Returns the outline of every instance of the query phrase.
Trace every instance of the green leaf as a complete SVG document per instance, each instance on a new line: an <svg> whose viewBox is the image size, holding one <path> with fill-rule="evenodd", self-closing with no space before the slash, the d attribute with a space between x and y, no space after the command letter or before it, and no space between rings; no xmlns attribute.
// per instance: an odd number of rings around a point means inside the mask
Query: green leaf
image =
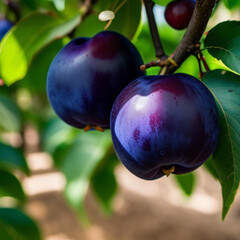
<svg viewBox="0 0 240 240"><path fill-rule="evenodd" d="M196 185L196 176L194 172L191 172L186 174L180 175L174 175L174 177L179 186L187 196L190 196L193 192Z"/></svg>
<svg viewBox="0 0 240 240"><path fill-rule="evenodd" d="M127 0L119 9L115 14L115 17L112 22L108 29L114 31L118 32L130 39L132 39L137 31L141 18L141 1L137 1ZM101 1L97 8L99 12L95 14L89 16L81 23L77 29L76 33L76 37L85 36L91 37L101 31L103 31L108 22L102 22L98 19L98 15L101 11L106 10L110 10L115 11L122 2L123 1L119 1L111 2L109 1L101 3Z"/></svg>
<svg viewBox="0 0 240 240"><path fill-rule="evenodd" d="M28 167L27 163L24 156L20 150L8 145L4 144L0 142L0 168L9 170L18 169L29 175L30 171Z"/></svg>
<svg viewBox="0 0 240 240"><path fill-rule="evenodd" d="M216 170L214 164L212 157L211 155L208 160L204 163L204 166L209 173L216 179L219 180L219 178Z"/></svg>
<svg viewBox="0 0 240 240"><path fill-rule="evenodd" d="M167 4L171 2L174 0L154 0L152 1L159 5L164 6L169 5Z"/></svg>
<svg viewBox="0 0 240 240"><path fill-rule="evenodd" d="M21 86L24 86L31 90L31 92L37 92L42 94L46 94L46 82L48 70L51 63L53 59L56 55L61 49L69 40L67 37L63 39L59 39L49 44L36 55L33 60L26 75L23 80Z"/></svg>
<svg viewBox="0 0 240 240"><path fill-rule="evenodd" d="M26 196L21 185L21 184L17 178L12 174L11 173L0 169L0 197L5 196L7 196L15 198L20 201L24 202L26 200Z"/></svg>
<svg viewBox="0 0 240 240"><path fill-rule="evenodd" d="M59 145L70 143L72 143L74 139L77 134L78 130L77 130L64 122L57 117L54 118L48 121L42 134L42 142L44 151L48 152L52 155L54 154Z"/></svg>
<svg viewBox="0 0 240 240"><path fill-rule="evenodd" d="M51 17L51 16L39 13L35 13L23 19L7 34L5 36L1 42L0 47L0 68L1 76L6 84L9 85L13 84L14 82L23 78L26 74L30 63L34 55L45 46L54 40L62 37L68 33L79 24L79 15L69 20L63 19L59 19Z"/></svg>
<svg viewBox="0 0 240 240"><path fill-rule="evenodd" d="M0 128L2 128L7 131L19 132L21 128L21 113L19 109L15 103L10 99L7 97L0 95Z"/></svg>
<svg viewBox="0 0 240 240"><path fill-rule="evenodd" d="M94 192L96 196L103 208L109 214L112 210L112 202L115 195L117 191L117 182L114 173L115 168L119 161L112 146L111 146L109 151L99 164L99 165L94 173L92 178L91 181L91 185Z"/></svg>
<svg viewBox="0 0 240 240"><path fill-rule="evenodd" d="M61 167L62 171L66 177L67 182L65 191L67 199L72 206L77 209L83 221L86 221L86 217L84 211L84 206L83 204L85 195L88 189L89 183L94 171L98 165L105 155L111 144L111 139L109 130L104 132L90 131L88 132L81 132L76 140L69 150L65 157Z"/></svg>
<svg viewBox="0 0 240 240"><path fill-rule="evenodd" d="M40 234L40 233L37 226L33 220L22 212L20 210L11 208L0 208L0 226L3 226L5 230L6 229L5 233L7 232L9 237L5 240L9 239L14 240L39 240L41 239ZM4 231L0 231L0 234L4 233ZM6 238L0 238L3 240Z"/></svg>
<svg viewBox="0 0 240 240"><path fill-rule="evenodd" d="M219 70L215 70L208 73L204 76L203 80L213 93L217 103L219 113L220 131L218 145L212 157L214 165L222 187L223 205L222 218L224 219L230 207L233 202L239 185L240 177L240 107L240 76L233 74L234 73Z"/></svg>
<svg viewBox="0 0 240 240"><path fill-rule="evenodd" d="M204 43L206 48L212 56L223 62L226 66L239 74L240 72L240 43L239 45L240 39L240 21L227 21L219 24L209 31Z"/></svg>
<svg viewBox="0 0 240 240"><path fill-rule="evenodd" d="M231 10L232 9L236 7L239 7L240 3L240 0L223 0L224 5L229 9Z"/></svg>

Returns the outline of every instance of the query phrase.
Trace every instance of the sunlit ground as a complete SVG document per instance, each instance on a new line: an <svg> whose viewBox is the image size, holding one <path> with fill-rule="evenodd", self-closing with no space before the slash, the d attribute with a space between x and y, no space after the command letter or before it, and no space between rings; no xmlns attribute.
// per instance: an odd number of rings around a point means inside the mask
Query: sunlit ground
<svg viewBox="0 0 240 240"><path fill-rule="evenodd" d="M84 227L79 221L77 216L66 203L64 197L63 192L65 181L64 177L57 171L53 168L50 156L45 153L32 153L28 155L28 161L34 175L23 180L23 185L29 197L29 202L27 205L27 211L37 220L42 231L44 240L158 240L163 239L186 240L190 239L199 240L221 239L232 240L240 240L240 198L239 194L225 221L221 222L221 206L222 202L220 185L208 174L202 169L197 170L198 177L196 190L190 199L184 196L174 181L172 176L159 179L155 181L144 181L137 178L120 165L116 172L119 183L119 192L114 201L114 210L111 216L104 215L95 199L90 192L86 199L86 211L88 215L90 224Z"/></svg>

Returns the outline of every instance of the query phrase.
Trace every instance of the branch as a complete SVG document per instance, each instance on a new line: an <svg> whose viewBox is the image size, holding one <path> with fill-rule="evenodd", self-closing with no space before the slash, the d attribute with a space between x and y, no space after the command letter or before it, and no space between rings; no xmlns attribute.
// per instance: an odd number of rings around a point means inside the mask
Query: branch
<svg viewBox="0 0 240 240"><path fill-rule="evenodd" d="M196 48L196 44L198 44L206 28L208 22L210 18L211 14L216 2L216 0L197 0L195 9L194 10L193 15L186 31L185 34L182 39L178 46L175 50L173 54L175 62L180 66L186 58L195 52ZM166 74L170 74L174 72L174 71L178 68L172 65L168 65L167 69L166 70Z"/></svg>
<svg viewBox="0 0 240 240"><path fill-rule="evenodd" d="M153 42L155 48L156 56L157 58L162 59L167 57L165 53L161 42L160 39L158 31L157 26L153 12L153 7L155 3L151 0L143 0L146 10L148 21L149 27L151 34Z"/></svg>

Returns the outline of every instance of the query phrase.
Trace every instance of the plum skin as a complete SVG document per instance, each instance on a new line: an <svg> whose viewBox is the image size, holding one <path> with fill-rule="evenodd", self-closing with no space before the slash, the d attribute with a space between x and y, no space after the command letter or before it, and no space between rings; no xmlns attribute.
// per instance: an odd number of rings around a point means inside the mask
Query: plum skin
<svg viewBox="0 0 240 240"><path fill-rule="evenodd" d="M196 3L195 0L176 0L172 2L171 2L166 6L164 15L167 22L170 26L174 28L174 29L181 30L185 29L188 25L191 19L194 9Z"/></svg>
<svg viewBox="0 0 240 240"><path fill-rule="evenodd" d="M0 19L0 42L4 36L10 29L11 28L13 27L13 23L6 19Z"/></svg>
<svg viewBox="0 0 240 240"><path fill-rule="evenodd" d="M109 31L103 31L91 38L82 37L74 39L64 47L57 55L52 62L49 69L47 79L47 92L48 98L52 107L58 116L64 121L70 125L77 128L83 128L88 125L93 126L98 126L102 128L109 128L110 120L110 114L112 106L116 98L125 86L135 79L145 74L139 69L143 63L142 59L138 51L132 43L125 37L117 32Z"/></svg>
<svg viewBox="0 0 240 240"><path fill-rule="evenodd" d="M219 133L218 112L215 101L211 93L208 89L202 82L195 78L186 74L178 74L171 75L149 76L140 77L128 85L121 93L116 100L113 106L110 123L113 143L116 154L125 167L135 175L143 179L150 180L156 179L165 175L163 171L174 166L174 174L182 174L190 172L194 170L204 163L216 148Z"/></svg>

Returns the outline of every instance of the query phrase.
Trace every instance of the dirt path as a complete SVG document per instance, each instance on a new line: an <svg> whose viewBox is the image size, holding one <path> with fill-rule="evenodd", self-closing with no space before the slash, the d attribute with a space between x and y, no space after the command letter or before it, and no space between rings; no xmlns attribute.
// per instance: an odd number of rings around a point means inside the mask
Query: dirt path
<svg viewBox="0 0 240 240"><path fill-rule="evenodd" d="M86 210L90 219L91 225L87 227L83 227L79 222L76 214L67 206L62 193L62 189L64 185L64 180L61 175L52 168L48 158L44 154L40 155L36 154L30 159L31 165L34 169L34 175L24 181L24 185L29 195L29 202L26 208L32 216L38 221L43 233L43 240L217 240L240 240L240 197L238 192L237 198L229 214L224 222L221 221L221 190L219 184L210 176L201 169L197 171L198 177L198 183L197 188L193 196L188 200L183 196L172 177L166 178L166 177L156 181L149 182L138 179L121 167L117 168L117 176L119 183L119 192L114 203L114 211L112 216L105 216L99 208L98 204L90 192L86 199Z"/></svg>

